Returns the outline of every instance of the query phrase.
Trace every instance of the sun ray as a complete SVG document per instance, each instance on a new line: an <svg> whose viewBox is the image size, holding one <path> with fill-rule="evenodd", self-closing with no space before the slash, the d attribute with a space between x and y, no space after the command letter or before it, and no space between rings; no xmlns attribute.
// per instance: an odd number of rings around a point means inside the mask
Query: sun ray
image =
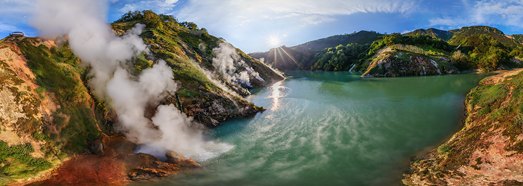
<svg viewBox="0 0 523 186"><path fill-rule="evenodd" d="M278 49L274 49L273 51L274 55L274 56L273 60L274 59L273 63L276 68L277 62L277 57L276 50Z"/></svg>
<svg viewBox="0 0 523 186"><path fill-rule="evenodd" d="M280 49L284 52L282 53L286 54L300 69L304 69L302 67L293 56L292 56L283 48Z"/></svg>
<svg viewBox="0 0 523 186"><path fill-rule="evenodd" d="M278 54L278 55L280 58L283 64L285 62L285 58L283 56L281 50L280 52L281 48L280 46L279 48L276 49L278 50L276 50Z"/></svg>

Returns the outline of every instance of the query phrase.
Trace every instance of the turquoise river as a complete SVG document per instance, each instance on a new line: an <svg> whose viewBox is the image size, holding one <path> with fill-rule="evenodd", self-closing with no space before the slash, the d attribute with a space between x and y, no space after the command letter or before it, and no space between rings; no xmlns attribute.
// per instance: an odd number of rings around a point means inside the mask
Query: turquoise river
<svg viewBox="0 0 523 186"><path fill-rule="evenodd" d="M210 131L211 138L234 146L234 148L218 157L201 163L204 168L187 172L171 177L146 183L150 185L210 186L219 185L401 185L402 173L407 170L410 160L416 155L441 143L461 127L464 116L464 98L467 93L482 77L472 74L426 77L370 79L362 79L357 75L346 73L316 72L295 72L288 74L289 78L268 88L260 90L248 99L258 105L264 107L268 110L251 118L226 122L222 126Z"/></svg>

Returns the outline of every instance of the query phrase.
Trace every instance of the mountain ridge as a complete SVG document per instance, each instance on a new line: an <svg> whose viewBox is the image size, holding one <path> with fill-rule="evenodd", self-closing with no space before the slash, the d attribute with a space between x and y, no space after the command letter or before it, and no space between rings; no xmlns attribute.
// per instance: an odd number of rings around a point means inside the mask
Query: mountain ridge
<svg viewBox="0 0 523 186"><path fill-rule="evenodd" d="M336 71L357 71L368 77L442 75L440 74L467 72L472 70L491 71L499 69L506 69L521 66L523 46L519 40L519 35L506 35L497 28L485 26L470 26L447 31L433 28L416 30L402 34L379 34L375 32L355 32L359 33L376 33L376 37L370 41L362 43L358 41L349 41L335 43L339 45L330 47L317 51L306 51L307 55L302 54L305 49L298 47L289 48L283 47L272 49L268 52L251 54L254 58L269 57L264 59L266 63L273 64L275 60L282 64L275 66L281 70L294 70L298 69L305 70ZM308 45L312 45L321 39L305 43ZM426 72L427 68L432 68L431 72ZM278 57L282 52L286 55ZM316 45L320 48L325 45ZM346 37L354 36L350 34ZM302 44L296 46L306 46Z"/></svg>
<svg viewBox="0 0 523 186"><path fill-rule="evenodd" d="M341 44L354 43L364 44L367 43L371 43L381 35L376 32L370 31L361 31L350 34L337 35L310 41L305 43L290 47L283 46L278 48L271 49L267 52L263 52L249 53L252 57L260 59L263 58L265 62L281 70L290 70L297 69L308 70L314 61L311 60L317 53L327 48L334 47ZM304 63L302 64L297 64L297 62ZM281 62L278 61L280 58Z"/></svg>

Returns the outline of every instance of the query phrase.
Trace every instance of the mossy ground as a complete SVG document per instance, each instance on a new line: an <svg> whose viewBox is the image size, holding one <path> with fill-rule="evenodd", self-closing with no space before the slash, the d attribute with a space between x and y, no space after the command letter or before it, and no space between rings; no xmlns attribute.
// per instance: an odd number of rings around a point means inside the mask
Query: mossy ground
<svg viewBox="0 0 523 186"><path fill-rule="evenodd" d="M19 179L28 177L33 176L37 173L41 171L46 170L52 167L52 163L44 158L35 158L30 154L34 151L31 144L23 144L11 146L4 142L0 141L0 185L4 185L8 183L13 179Z"/></svg>

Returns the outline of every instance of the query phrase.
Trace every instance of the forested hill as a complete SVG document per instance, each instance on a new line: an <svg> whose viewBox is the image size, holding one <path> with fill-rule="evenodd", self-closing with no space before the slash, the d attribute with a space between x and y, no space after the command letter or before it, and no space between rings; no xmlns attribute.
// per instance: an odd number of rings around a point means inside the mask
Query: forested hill
<svg viewBox="0 0 523 186"><path fill-rule="evenodd" d="M370 44L381 36L379 33L370 31L361 31L350 34L338 35L312 41L292 47L281 46L283 47L274 48L269 51L248 54L257 59L262 59L267 63L281 70L291 70L300 69L305 70L309 69L314 62L313 59L315 55L327 48L334 47L340 45L345 45L349 43Z"/></svg>
<svg viewBox="0 0 523 186"><path fill-rule="evenodd" d="M447 41L452 38L453 34L451 31L439 30L440 29L430 28L428 29L418 29L414 31L404 34L407 35L411 36L420 35L426 35L436 39L439 39Z"/></svg>
<svg viewBox="0 0 523 186"><path fill-rule="evenodd" d="M344 44L326 48L317 52L313 55L309 52L308 58L302 59L304 55L293 55L295 51L303 51L302 47L292 47L291 53L289 48L272 49L268 55L252 54L254 58L265 57L266 62L284 70L302 69L307 70L340 71L355 71L360 72L367 76L412 76L450 74L473 70L490 71L501 69L508 69L521 66L523 58L522 35L507 35L495 28L484 26L473 26L448 31L433 29L419 29L408 33L380 35L374 32L359 32L346 37L366 36L359 40L344 40ZM288 57L279 57L280 51L287 51ZM295 65L283 65L293 63ZM365 40L374 38L372 41Z"/></svg>

